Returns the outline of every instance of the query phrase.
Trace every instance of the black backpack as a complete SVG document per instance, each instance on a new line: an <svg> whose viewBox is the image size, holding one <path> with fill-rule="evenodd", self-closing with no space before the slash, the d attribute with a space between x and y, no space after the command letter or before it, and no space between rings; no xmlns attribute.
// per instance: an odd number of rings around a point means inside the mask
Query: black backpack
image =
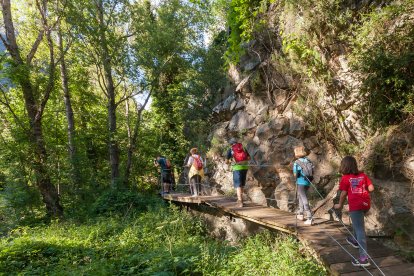
<svg viewBox="0 0 414 276"><path fill-rule="evenodd" d="M310 181L311 181L315 178L313 176L314 170L314 166L313 164L309 159L305 158L307 161L308 162L303 162L298 159L297 161L296 159L297 166L298 164L301 169L301 174Z"/></svg>

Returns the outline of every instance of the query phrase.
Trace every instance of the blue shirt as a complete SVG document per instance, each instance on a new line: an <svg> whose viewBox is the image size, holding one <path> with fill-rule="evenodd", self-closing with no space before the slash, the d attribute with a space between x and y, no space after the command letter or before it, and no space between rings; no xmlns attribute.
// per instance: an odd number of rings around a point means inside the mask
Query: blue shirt
<svg viewBox="0 0 414 276"><path fill-rule="evenodd" d="M295 162L294 161L293 170L293 174L298 177L296 179L296 184L298 185L302 185L309 186L310 184L310 182L301 174L302 170L300 166ZM305 163L310 162L308 159L304 157L305 158L299 158L298 160L301 162Z"/></svg>
<svg viewBox="0 0 414 276"><path fill-rule="evenodd" d="M162 171L170 171L170 170L167 166L167 164L166 157L162 156L157 160L157 162L160 166Z"/></svg>

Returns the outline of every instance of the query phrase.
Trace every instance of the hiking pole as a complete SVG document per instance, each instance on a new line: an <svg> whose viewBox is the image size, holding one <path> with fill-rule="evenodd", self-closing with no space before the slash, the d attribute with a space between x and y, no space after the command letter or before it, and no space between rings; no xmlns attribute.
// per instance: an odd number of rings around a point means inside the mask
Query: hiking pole
<svg viewBox="0 0 414 276"><path fill-rule="evenodd" d="M297 231L297 215L296 211L297 212L296 208L297 208L298 192L298 188L296 182L295 185L295 197L294 206L295 210L294 208L295 212L295 226L296 236L298 232Z"/></svg>

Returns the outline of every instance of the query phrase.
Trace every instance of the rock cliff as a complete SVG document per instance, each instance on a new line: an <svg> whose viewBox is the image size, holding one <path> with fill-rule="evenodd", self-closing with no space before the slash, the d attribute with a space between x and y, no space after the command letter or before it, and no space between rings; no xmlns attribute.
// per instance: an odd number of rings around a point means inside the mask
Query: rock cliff
<svg viewBox="0 0 414 276"><path fill-rule="evenodd" d="M311 53L318 56L312 63L302 61L308 58L303 52L299 58L286 47L288 43L292 50L295 40L289 39L301 32L310 35L312 29L305 22L311 11L293 10L276 3L269 6L260 19L267 24L254 34L254 39L244 46L245 52L237 65L230 66L228 73L230 82L225 91L225 99L214 108L212 118L213 125L209 138L211 145L209 157L214 161L210 180L214 188L213 193L232 193L232 175L228 166L224 162L224 154L228 146L227 142L230 137L237 137L243 142L252 158L247 180L246 197L256 203L293 211L295 198L295 187L292 169L294 158L293 147L303 145L310 151L309 157L316 166L314 186L310 192L312 206L319 216L329 217L328 211L332 206L332 199L338 188L339 176L338 169L341 158L348 153L357 157L361 169L370 175L376 188L372 195L373 205L366 221L370 235L391 235L398 244L411 248L414 243L414 125L410 116L401 123L380 128L368 124L362 92L363 80L360 73L350 67L351 50L346 44L334 39L341 34L319 32L319 44L313 45ZM360 1L358 5L349 5L348 10L356 16L375 3ZM398 19L409 18L412 25L413 13L407 11ZM323 64L317 73L312 73L319 63ZM401 21L393 20L388 32L393 32L392 25Z"/></svg>

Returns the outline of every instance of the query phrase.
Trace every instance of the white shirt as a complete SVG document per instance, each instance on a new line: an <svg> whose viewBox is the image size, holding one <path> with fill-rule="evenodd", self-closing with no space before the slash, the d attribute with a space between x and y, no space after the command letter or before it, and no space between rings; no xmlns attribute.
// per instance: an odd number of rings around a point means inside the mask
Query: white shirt
<svg viewBox="0 0 414 276"><path fill-rule="evenodd" d="M205 165L204 161L201 156L200 156L196 154L192 155L191 155L188 160L187 165L187 166L191 166L194 162L194 158L200 158L201 162L202 160L203 166L204 168L204 163Z"/></svg>

